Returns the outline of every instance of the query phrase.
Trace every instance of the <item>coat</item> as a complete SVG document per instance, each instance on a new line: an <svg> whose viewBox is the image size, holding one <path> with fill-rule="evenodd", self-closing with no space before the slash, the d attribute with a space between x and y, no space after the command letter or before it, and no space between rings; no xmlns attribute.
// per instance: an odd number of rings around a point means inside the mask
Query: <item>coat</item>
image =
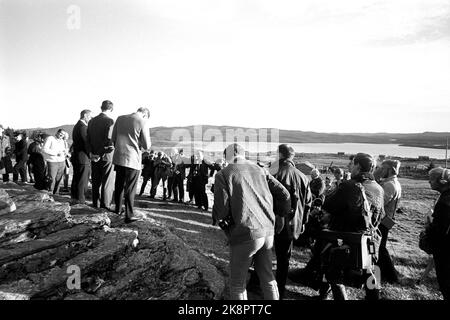
<svg viewBox="0 0 450 320"><path fill-rule="evenodd" d="M73 152L71 160L73 163L82 164L86 165L90 163L89 153L90 149L88 143L87 134L87 130L88 126L82 121L80 119L76 124L73 129L72 137L73 141L72 148L73 146Z"/></svg>
<svg viewBox="0 0 450 320"><path fill-rule="evenodd" d="M435 205L432 217L433 217L431 225L431 241L433 249L433 252L438 253L444 252L446 255L450 255L450 189L441 194L438 200Z"/></svg>
<svg viewBox="0 0 450 320"><path fill-rule="evenodd" d="M111 139L114 122L114 120L109 117L104 113L100 113L100 114L90 120L88 125L87 134L87 138L90 149L92 154L100 156L103 161L111 162L113 157L113 144Z"/></svg>
<svg viewBox="0 0 450 320"><path fill-rule="evenodd" d="M367 228L364 216L364 200L360 188L355 184L360 183L364 186L365 194L370 206L372 224L375 225L384 217L384 192L381 186L378 185L369 174L362 174L359 175L351 180L342 182L334 193L328 196L323 204L322 209L331 215L331 221L329 227L332 230L347 232L358 232L365 231Z"/></svg>
<svg viewBox="0 0 450 320"><path fill-rule="evenodd" d="M28 148L26 139L23 139L15 143L15 147L14 151L16 162L17 163L21 162L22 163L27 161L28 159Z"/></svg>
<svg viewBox="0 0 450 320"><path fill-rule="evenodd" d="M253 240L274 235L275 215L273 208L273 199L268 182L267 173L260 167L242 158L238 158L236 162L230 164L216 174L214 196L214 203L212 212L213 220L219 221L230 215L235 224L231 227L230 238L230 244L233 246L249 240ZM285 194L284 202L289 203L289 194L280 183L281 192L276 192L276 194Z"/></svg>
<svg viewBox="0 0 450 320"><path fill-rule="evenodd" d="M112 140L114 147L113 164L133 169L140 171L142 166L141 163L142 156L141 152L141 148L146 150L151 147L150 130L149 132L148 122L136 113L119 116L113 128L112 136Z"/></svg>
<svg viewBox="0 0 450 320"><path fill-rule="evenodd" d="M302 231L304 225L307 221L308 214L312 204L312 196L309 185L309 180L302 172L297 169L291 160L280 160L278 170L274 177L289 191L291 202L291 212L280 235L287 237L289 239L298 239Z"/></svg>

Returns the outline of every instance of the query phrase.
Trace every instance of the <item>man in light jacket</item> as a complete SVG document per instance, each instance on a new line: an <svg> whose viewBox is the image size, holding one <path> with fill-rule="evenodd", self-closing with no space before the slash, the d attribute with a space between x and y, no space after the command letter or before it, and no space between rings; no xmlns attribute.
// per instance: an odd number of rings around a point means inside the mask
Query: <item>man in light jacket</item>
<svg viewBox="0 0 450 320"><path fill-rule="evenodd" d="M394 160L385 160L377 171L379 172L373 175L378 175L381 179L380 185L381 185L384 191L384 209L386 217L381 223L379 227L382 237L379 249L379 258L377 263L380 268L381 274L381 279L390 283L397 283L399 280L398 275L386 246L388 238L388 234L393 222L396 209L401 196L402 189L397 177L400 166L400 161ZM386 223L383 221L390 221L390 223Z"/></svg>
<svg viewBox="0 0 450 320"><path fill-rule="evenodd" d="M215 178L214 201L212 213L213 221L230 221L231 226L229 230L230 256L230 299L235 300L247 300L246 281L249 268L253 259L255 268L259 278L264 299L279 300L277 284L272 271L272 250L274 238L275 215L273 209L274 202L269 185L273 185L280 191L274 193L284 195L284 201L280 201L280 207L289 208L290 204L289 192L274 178L257 165L245 159L244 150L239 144L232 144L224 150L224 156L229 165L217 173ZM290 212L286 209L280 210L284 217Z"/></svg>
<svg viewBox="0 0 450 320"><path fill-rule="evenodd" d="M42 149L45 160L47 164L47 174L51 177L52 181L49 190L55 194L59 192L59 186L63 176L65 167L65 159L68 154L68 150L65 143L64 138L66 133L63 129L59 129L54 136L48 136L45 141Z"/></svg>
<svg viewBox="0 0 450 320"><path fill-rule="evenodd" d="M148 108L140 108L134 113L118 117L114 126L112 136L112 141L114 144L113 164L115 165L116 176L115 185L115 213L120 214L124 198L125 196L125 222L128 223L138 220L134 215L134 202L137 184L140 174L141 166L141 149L148 150L151 146L150 133L148 123L150 112Z"/></svg>

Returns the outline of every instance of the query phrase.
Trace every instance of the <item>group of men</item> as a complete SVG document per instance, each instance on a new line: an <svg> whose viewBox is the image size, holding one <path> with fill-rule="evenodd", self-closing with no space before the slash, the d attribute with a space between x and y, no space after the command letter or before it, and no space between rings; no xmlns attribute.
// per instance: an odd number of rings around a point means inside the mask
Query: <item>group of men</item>
<svg viewBox="0 0 450 320"><path fill-rule="evenodd" d="M110 116L113 111L113 103L106 99L101 106L101 113L92 119L90 110L83 110L80 115L80 119L74 127L72 137L73 141L71 158L73 166L73 178L71 188L71 195L74 202L84 203L90 174L92 179L92 199L93 207L106 209L120 214L125 213L125 222L129 223L138 220L135 216L134 203L137 185L141 170L141 150L150 150L151 142L148 121L150 113L148 108L139 108L135 113L119 116L115 122Z"/></svg>
<svg viewBox="0 0 450 320"><path fill-rule="evenodd" d="M154 199L156 195L158 185L162 180L163 191L162 200L165 201L171 199L173 194L172 201L178 203L185 203L185 179L189 198L189 204L195 201L195 205L200 209L207 211L209 209L208 198L206 192L206 187L209 177L213 176L215 171L219 171L223 166L223 161L217 161L213 163L205 159L202 152L198 151L190 157L185 157L183 149L172 148L170 156L161 151L156 154L153 149L149 152L144 152L142 161L143 167L142 171L143 181L139 195L142 196L145 192L147 184L150 180L151 184L149 198Z"/></svg>
<svg viewBox="0 0 450 320"><path fill-rule="evenodd" d="M273 174L257 165L245 159L243 148L237 144L233 144L225 149L224 156L228 164L215 177L213 220L225 225L230 245L230 299L247 299L246 280L249 267L253 263L265 299L282 299L285 295L285 288L293 242L303 232L308 220L315 211L311 210L313 202L309 179L295 167L293 160L295 152L289 145L282 144L278 148L279 158L277 172ZM376 171L379 183L374 178L375 161L369 154L359 153L350 160L349 169L351 179L340 183L333 192L326 196L322 208L324 226L332 230L343 232L365 232L370 228L377 229L386 216L393 218L398 201L401 196L401 188L397 178L399 161L385 161ZM380 250L379 266L382 271L382 279L393 282L397 280L397 275L385 246L389 227L382 231L383 238ZM330 278L321 297L325 298L330 285L335 299L346 299L345 286L336 279ZM271 251L274 246L277 262L276 277L272 273ZM368 298L378 298L378 289L366 287ZM311 264L314 267L321 266L320 262Z"/></svg>

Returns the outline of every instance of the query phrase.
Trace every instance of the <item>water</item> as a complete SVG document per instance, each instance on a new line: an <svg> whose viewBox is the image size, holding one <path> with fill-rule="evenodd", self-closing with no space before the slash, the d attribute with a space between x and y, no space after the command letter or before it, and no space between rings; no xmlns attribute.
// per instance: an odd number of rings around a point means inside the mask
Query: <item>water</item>
<svg viewBox="0 0 450 320"><path fill-rule="evenodd" d="M376 156L380 155L391 156L395 156L409 158L417 158L420 156L426 156L437 159L445 159L445 149L436 149L401 146L397 144L379 144L357 143L290 143L297 153L334 153L343 152L347 154L355 154L359 152L367 153ZM240 144L248 151L254 153L256 152L265 153L269 151L275 152L279 143L270 143L246 142ZM213 152L219 155L229 143L221 142L204 142L194 141L195 149L202 149L206 152ZM192 144L186 142L182 142L177 146L184 148L185 154L191 154L191 148Z"/></svg>

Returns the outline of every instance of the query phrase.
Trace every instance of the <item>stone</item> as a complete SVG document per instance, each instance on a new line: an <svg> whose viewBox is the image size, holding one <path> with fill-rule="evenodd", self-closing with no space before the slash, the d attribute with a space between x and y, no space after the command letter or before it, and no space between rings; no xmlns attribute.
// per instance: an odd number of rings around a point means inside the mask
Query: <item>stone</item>
<svg viewBox="0 0 450 320"><path fill-rule="evenodd" d="M0 186L0 199L13 199L17 205L17 211L0 216L0 300L37 299L93 300L102 299L222 299L225 286L223 275L211 264L205 256L187 246L181 239L173 234L165 225L143 215L143 220L126 225L121 216L84 205L71 206L61 197L53 197L44 192L40 192L29 186L6 183ZM74 288L68 285L78 269L80 273L80 288Z"/></svg>
<svg viewBox="0 0 450 320"><path fill-rule="evenodd" d="M59 230L68 228L71 226L68 219L70 208L68 204L30 201L31 202L19 203L16 211L2 216L0 220L0 246L6 243L10 243L19 242L20 237L26 234L28 238L40 238L46 235Z"/></svg>
<svg viewBox="0 0 450 320"><path fill-rule="evenodd" d="M72 294L64 298L64 300L100 300L95 295L86 293L84 292L80 292L78 293Z"/></svg>

